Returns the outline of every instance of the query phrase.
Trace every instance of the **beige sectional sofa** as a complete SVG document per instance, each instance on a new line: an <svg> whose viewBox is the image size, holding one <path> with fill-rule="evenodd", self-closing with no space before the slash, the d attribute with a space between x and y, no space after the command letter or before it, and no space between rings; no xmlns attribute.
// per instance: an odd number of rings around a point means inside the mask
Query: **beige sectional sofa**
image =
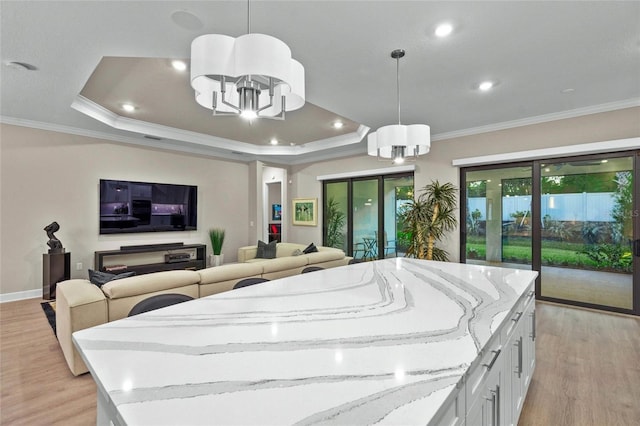
<svg viewBox="0 0 640 426"><path fill-rule="evenodd" d="M73 279L58 283L56 293L56 322L57 336L64 355L71 371L75 376L89 371L85 365L72 342L71 336L73 332L126 317L132 308L139 302L152 296L170 293L184 294L196 298L203 297L230 290L241 279L253 277L262 277L270 280L298 274L307 266L318 266L328 268L346 265L351 258L346 256L342 250L325 247L318 247L318 252L294 256L296 250L302 251L307 245L288 243L278 243L275 259L256 259L257 246L242 247L238 251L238 262L196 271L182 270L157 272L120 279L106 283L101 288L84 279Z"/></svg>

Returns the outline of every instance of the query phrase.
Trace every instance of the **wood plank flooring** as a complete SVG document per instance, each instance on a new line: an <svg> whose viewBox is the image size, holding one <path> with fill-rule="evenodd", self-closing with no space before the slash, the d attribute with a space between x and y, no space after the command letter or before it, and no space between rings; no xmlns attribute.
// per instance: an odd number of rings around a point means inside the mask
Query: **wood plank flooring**
<svg viewBox="0 0 640 426"><path fill-rule="evenodd" d="M537 323L537 365L520 420L519 425L640 425L640 318L606 313L539 302L536 306Z"/></svg>
<svg viewBox="0 0 640 426"><path fill-rule="evenodd" d="M48 323L40 305L41 299L31 299L0 304L0 425L91 425L96 423L96 387L90 374L74 377L69 370L57 340Z"/></svg>
<svg viewBox="0 0 640 426"><path fill-rule="evenodd" d="M536 425L640 425L640 318L615 315L539 302L536 307L537 317L537 366L519 423L521 426ZM54 336L41 309L39 298L0 304L0 425L95 425L96 411L96 387L90 375L75 377L70 373Z"/></svg>

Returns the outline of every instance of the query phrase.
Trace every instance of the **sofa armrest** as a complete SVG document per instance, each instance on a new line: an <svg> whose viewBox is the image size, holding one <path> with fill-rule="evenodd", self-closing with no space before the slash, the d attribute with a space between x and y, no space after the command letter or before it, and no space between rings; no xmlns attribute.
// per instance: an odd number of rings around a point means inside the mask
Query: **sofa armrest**
<svg viewBox="0 0 640 426"><path fill-rule="evenodd" d="M105 295L100 288L84 279L73 279L58 283L56 291L56 334L65 358L72 373L77 376L89 371L73 343L72 338L73 332L88 328L108 322L107 304Z"/></svg>
<svg viewBox="0 0 640 426"><path fill-rule="evenodd" d="M242 263L252 259L256 258L257 252L257 245L253 246L249 246L241 247L238 250L238 262Z"/></svg>

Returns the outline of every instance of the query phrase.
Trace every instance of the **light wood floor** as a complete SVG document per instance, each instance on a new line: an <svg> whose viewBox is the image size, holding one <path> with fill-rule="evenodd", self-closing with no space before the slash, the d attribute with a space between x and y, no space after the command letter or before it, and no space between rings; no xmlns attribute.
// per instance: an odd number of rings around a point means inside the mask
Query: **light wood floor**
<svg viewBox="0 0 640 426"><path fill-rule="evenodd" d="M539 302L536 307L537 317L537 366L519 423L521 426L536 425L640 425L640 318L615 315ZM1 388L0 409L0 425L95 425L96 388L90 375L75 377L69 372L57 342L45 318L38 299L0 304L0 384Z"/></svg>

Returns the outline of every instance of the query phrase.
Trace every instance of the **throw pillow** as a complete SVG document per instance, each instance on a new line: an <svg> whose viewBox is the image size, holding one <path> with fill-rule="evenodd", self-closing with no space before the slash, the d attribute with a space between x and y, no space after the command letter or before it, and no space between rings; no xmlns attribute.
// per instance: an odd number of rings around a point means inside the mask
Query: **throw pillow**
<svg viewBox="0 0 640 426"><path fill-rule="evenodd" d="M299 249L297 249L293 251L292 256L298 256L303 254L303 252Z"/></svg>
<svg viewBox="0 0 640 426"><path fill-rule="evenodd" d="M276 257L277 241L275 240L269 243L268 244L264 242L259 240L257 249L256 258L272 259Z"/></svg>
<svg viewBox="0 0 640 426"><path fill-rule="evenodd" d="M89 281L94 284L100 287L110 281L130 277L135 275L135 271L131 271L118 274L113 274L105 272L88 269Z"/></svg>
<svg viewBox="0 0 640 426"><path fill-rule="evenodd" d="M310 254L308 253L318 252L318 250L314 243L312 243L308 245L303 251L304 254Z"/></svg>

